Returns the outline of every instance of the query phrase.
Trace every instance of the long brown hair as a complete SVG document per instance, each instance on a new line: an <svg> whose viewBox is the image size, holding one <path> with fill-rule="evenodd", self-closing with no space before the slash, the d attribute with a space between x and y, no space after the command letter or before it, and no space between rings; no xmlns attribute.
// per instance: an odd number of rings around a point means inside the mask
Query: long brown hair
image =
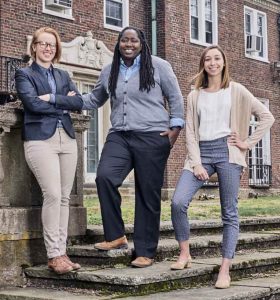
<svg viewBox="0 0 280 300"><path fill-rule="evenodd" d="M36 60L36 53L33 48L34 48L34 46L38 40L39 37L41 33L45 33L43 32L49 33L54 35L56 39L56 51L55 55L53 59L53 62L57 62L59 61L61 57L61 53L62 49L60 36L56 30L50 27L42 27L38 29L33 33L32 40L30 46L30 52L33 59L34 60Z"/></svg>
<svg viewBox="0 0 280 300"><path fill-rule="evenodd" d="M209 50L216 49L221 53L224 61L224 67L222 71L222 77L221 88L225 88L229 87L230 79L229 73L228 62L227 58L222 48L218 45L212 45L206 48L205 48L201 55L199 66L199 71L192 80L195 80L195 89L203 88L207 88L208 86L208 75L204 68L204 66L205 58Z"/></svg>

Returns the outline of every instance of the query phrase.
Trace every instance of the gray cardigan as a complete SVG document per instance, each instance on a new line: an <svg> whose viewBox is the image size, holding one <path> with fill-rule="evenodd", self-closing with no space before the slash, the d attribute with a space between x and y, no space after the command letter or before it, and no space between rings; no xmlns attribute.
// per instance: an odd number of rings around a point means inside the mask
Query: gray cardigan
<svg viewBox="0 0 280 300"><path fill-rule="evenodd" d="M129 130L142 132L149 131L166 131L170 126L170 118L178 118L183 119L184 110L183 99L178 83L177 79L170 64L166 61L158 57L153 56L152 59L154 70L155 87L151 89L149 93L145 91L139 91L139 72L134 73L126 82L121 73L119 73L116 91L116 98L110 98L111 108L111 122L112 126L110 131L127 131ZM96 109L104 104L109 97L108 86L108 81L110 74L111 64L104 67L96 84L91 93L83 95L84 104L82 109ZM164 97L166 98L169 111L166 110Z"/></svg>

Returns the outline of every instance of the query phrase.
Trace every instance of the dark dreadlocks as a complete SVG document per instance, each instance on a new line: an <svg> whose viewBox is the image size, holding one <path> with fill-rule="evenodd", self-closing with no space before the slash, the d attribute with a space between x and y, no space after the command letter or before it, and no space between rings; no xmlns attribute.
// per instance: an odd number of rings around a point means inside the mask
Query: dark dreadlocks
<svg viewBox="0 0 280 300"><path fill-rule="evenodd" d="M109 80L109 90L111 97L115 97L116 95L115 91L116 89L119 71L120 63L120 59L121 57L119 49L120 40L126 30L134 30L137 34L140 41L142 47L141 51L140 68L140 79L139 90L142 91L147 90L145 91L149 92L151 88L155 86L154 75L154 68L152 64L151 52L144 34L140 29L133 27L129 26L124 28L119 34L117 43L114 50L114 53Z"/></svg>

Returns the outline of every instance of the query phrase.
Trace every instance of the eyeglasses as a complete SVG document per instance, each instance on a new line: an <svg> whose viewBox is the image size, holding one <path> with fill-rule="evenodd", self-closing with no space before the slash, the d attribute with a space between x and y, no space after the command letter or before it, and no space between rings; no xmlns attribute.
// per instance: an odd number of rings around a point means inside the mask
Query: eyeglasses
<svg viewBox="0 0 280 300"><path fill-rule="evenodd" d="M48 45L52 50L56 49L56 43L50 43L42 41L39 41L34 44L39 44L39 47L42 49L47 49Z"/></svg>

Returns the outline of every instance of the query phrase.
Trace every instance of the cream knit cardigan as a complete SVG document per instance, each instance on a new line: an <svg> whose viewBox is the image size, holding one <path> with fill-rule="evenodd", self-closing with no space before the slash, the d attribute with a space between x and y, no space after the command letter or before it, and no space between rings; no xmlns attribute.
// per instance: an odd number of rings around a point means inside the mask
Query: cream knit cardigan
<svg viewBox="0 0 280 300"><path fill-rule="evenodd" d="M261 140L267 130L271 127L274 122L274 118L270 111L242 85L235 82L231 82L231 102L230 127L232 131L236 131L242 141L247 141L250 149L260 140ZM194 90L188 95L187 102L186 131L186 136L187 156L184 168L193 171L194 166L201 164L199 144L199 120L197 110L197 105L199 93L199 90ZM246 167L247 165L245 160L246 156L246 151L242 151L237 147L228 144L229 154L229 162L241 165L241 166ZM251 116L252 114L258 117L259 123L256 129L249 138L249 128Z"/></svg>

